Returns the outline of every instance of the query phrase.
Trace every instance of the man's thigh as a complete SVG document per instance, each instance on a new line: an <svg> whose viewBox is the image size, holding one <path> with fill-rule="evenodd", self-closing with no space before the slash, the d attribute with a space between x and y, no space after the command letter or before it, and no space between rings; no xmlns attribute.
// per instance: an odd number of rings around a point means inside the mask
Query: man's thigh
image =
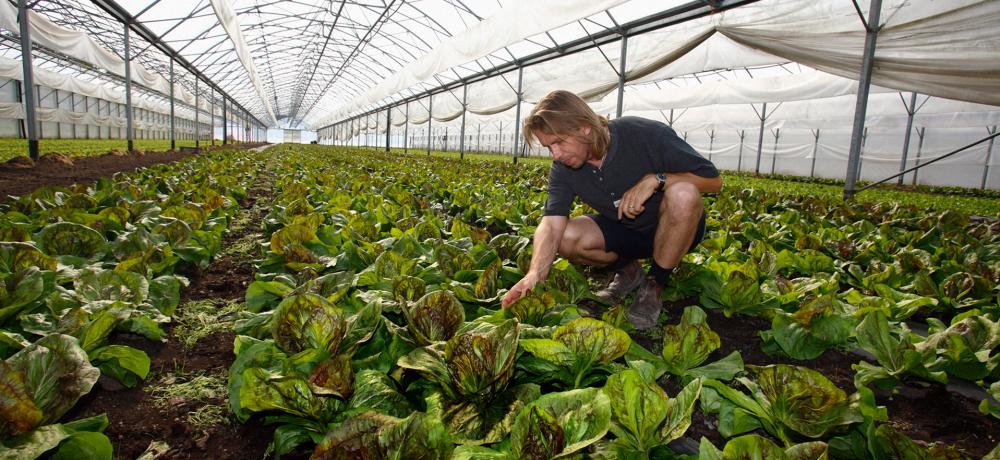
<svg viewBox="0 0 1000 460"><path fill-rule="evenodd" d="M584 251L603 250L605 246L604 236L599 226L588 216L577 216L569 220L563 236L563 241L571 244L575 250Z"/></svg>

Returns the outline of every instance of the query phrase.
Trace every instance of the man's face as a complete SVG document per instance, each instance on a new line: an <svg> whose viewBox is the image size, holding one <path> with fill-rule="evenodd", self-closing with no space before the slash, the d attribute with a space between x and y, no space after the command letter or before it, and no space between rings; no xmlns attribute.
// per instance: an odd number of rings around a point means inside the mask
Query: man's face
<svg viewBox="0 0 1000 460"><path fill-rule="evenodd" d="M553 160L573 169L578 169L584 165L589 159L590 155L589 150L589 145L581 142L576 135L569 135L547 134L538 130L534 130L532 134L538 139L542 146L548 148ZM589 134L591 128L589 126L578 129L578 136L585 136Z"/></svg>

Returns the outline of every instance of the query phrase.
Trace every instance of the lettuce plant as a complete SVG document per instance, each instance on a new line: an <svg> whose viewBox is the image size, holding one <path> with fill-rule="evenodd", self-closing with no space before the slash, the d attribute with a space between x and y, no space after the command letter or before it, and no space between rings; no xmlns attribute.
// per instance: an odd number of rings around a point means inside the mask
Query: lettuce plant
<svg viewBox="0 0 1000 460"><path fill-rule="evenodd" d="M509 443L503 443L491 448L463 444L454 451L454 460L544 458L548 459L579 458L581 451L603 438L611 426L611 404L607 395L598 388L587 388L546 394L522 408L513 423Z"/></svg>
<svg viewBox="0 0 1000 460"><path fill-rule="evenodd" d="M705 438L702 438L699 451L699 460L742 459L746 458L755 459L792 460L823 460L828 458L828 447L826 443L821 441L804 442L784 448L775 444L767 438L754 434L749 434L729 440L721 452Z"/></svg>
<svg viewBox="0 0 1000 460"><path fill-rule="evenodd" d="M971 316L957 321L945 329L942 324L937 326L938 331L932 333L922 342L916 344L915 348L925 356L937 355L942 361L942 369L950 376L954 376L971 381L977 381L990 375L1000 362L1000 356L995 351L1000 342L1000 330L997 323L984 316Z"/></svg>
<svg viewBox="0 0 1000 460"><path fill-rule="evenodd" d="M654 381L648 381L637 370L629 369L612 375L608 379L603 389L609 398L612 410L612 421L611 430L617 438L607 447L617 458L648 458L653 449L667 444L681 437L690 426L692 413L701 391L702 381L697 379L688 384L679 394L672 398Z"/></svg>
<svg viewBox="0 0 1000 460"><path fill-rule="evenodd" d="M791 358L800 360L815 359L829 348L846 344L854 327L852 319L848 314L846 306L832 294L804 298L796 311L792 313L776 309L769 336L778 346L783 353Z"/></svg>
<svg viewBox="0 0 1000 460"><path fill-rule="evenodd" d="M73 337L60 334L53 334L42 338L0 363L0 412L4 416L0 426L0 438L16 437L30 432L40 426L49 424L58 420L75 405L78 399L89 392L99 377L100 371L89 363L86 354Z"/></svg>
<svg viewBox="0 0 1000 460"><path fill-rule="evenodd" d="M520 341L520 347L535 357L537 360L526 360L531 371L537 373L550 373L562 384L570 388L581 388L601 379L602 375L593 372L621 357L628 351L631 341L627 333L605 322L590 318L581 318L570 321L556 329L551 339L524 339Z"/></svg>
<svg viewBox="0 0 1000 460"><path fill-rule="evenodd" d="M862 319L855 332L858 345L876 358L877 365L863 361L851 366L856 372L854 380L858 388L871 384L883 389L891 389L907 374L927 380L942 383L947 383L947 375L939 369L940 365L939 360L918 350L905 323L898 323L897 327L898 331L893 331L885 313L879 310L872 310Z"/></svg>
<svg viewBox="0 0 1000 460"><path fill-rule="evenodd" d="M413 306L407 305L402 308L408 326L407 330L416 343L421 346L426 346L438 341L446 341L452 338L463 323L465 318L464 309L459 301L450 291L442 290L432 292L423 296Z"/></svg>
<svg viewBox="0 0 1000 460"><path fill-rule="evenodd" d="M417 412L402 419L374 412L364 412L347 419L328 432L323 440L317 445L310 458L316 460L351 460L360 458L371 459L380 458L432 460L436 459L445 460L450 458L454 447L450 434L437 415Z"/></svg>
<svg viewBox="0 0 1000 460"><path fill-rule="evenodd" d="M815 439L824 437L835 428L863 421L856 399L849 397L819 372L804 367L778 364L769 366L746 366L753 374L753 379L742 377L737 379L751 392L749 396L722 383L714 380L706 380L704 384L713 389L724 399L720 412L720 432L726 435L735 435L760 426L784 442L786 446L791 446L796 435Z"/></svg>

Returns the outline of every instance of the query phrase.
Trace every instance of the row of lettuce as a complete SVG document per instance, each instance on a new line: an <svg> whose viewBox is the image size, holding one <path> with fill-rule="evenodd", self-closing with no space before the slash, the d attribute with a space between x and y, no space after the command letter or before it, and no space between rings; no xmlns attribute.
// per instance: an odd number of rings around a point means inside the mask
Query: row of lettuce
<svg viewBox="0 0 1000 460"><path fill-rule="evenodd" d="M576 307L592 299L587 279L564 260L556 264L545 284L507 309L499 309L499 295L519 279L530 259L530 238L544 201L545 170L539 167L400 156L304 146L272 149L274 168L288 173L277 183L274 205L264 224L267 238L237 326L236 359L229 372L230 407L241 421L259 414L276 428L271 451L279 457L301 447L311 447L315 458L666 458L676 454L666 445L684 435L696 410L718 417L718 432L729 441L721 447L702 439L699 454L702 458L881 458L902 452L918 456L963 454L945 446L924 447L895 430L884 407L877 405L872 387L889 388L907 379L943 382L956 378L974 381L997 393L997 278L1000 273L1000 237L995 229L951 213L927 216L915 209L848 205L820 199L793 200L748 190L728 190L709 200L709 238L677 275L667 294L677 299L696 297L701 305L732 315L756 315L772 319L772 329L762 332L767 353L808 361L831 348L860 348L874 357L856 366L855 390L850 395L807 366L745 366L739 352L708 362L722 343L701 307L688 307L678 323L663 326L663 352L654 354L631 341L622 306L612 306L597 320ZM927 336L911 333L906 324L920 320L928 325ZM683 389L671 397L657 384L667 378ZM984 400L983 411L997 416L997 408Z"/></svg>
<svg viewBox="0 0 1000 460"><path fill-rule="evenodd" d="M88 394L101 377L131 388L148 375L151 361L146 353L134 347L112 343L113 334L131 334L155 341L165 341L163 325L171 321L187 279L177 272L204 270L221 248L223 235L260 166L259 153L220 155L205 155L71 187L43 187L28 195L7 198L0 206L0 393L0 439L4 458L31 459L45 454L57 458L112 459L112 445L103 432L109 421L105 415L59 423L84 394Z"/></svg>

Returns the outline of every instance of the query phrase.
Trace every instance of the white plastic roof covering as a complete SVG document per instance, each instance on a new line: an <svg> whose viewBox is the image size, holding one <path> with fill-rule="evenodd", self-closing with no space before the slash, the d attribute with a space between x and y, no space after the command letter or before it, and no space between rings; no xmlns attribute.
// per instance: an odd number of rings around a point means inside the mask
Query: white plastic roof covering
<svg viewBox="0 0 1000 460"><path fill-rule="evenodd" d="M403 122L400 100L467 77L663 11L692 3L688 0L413 0L355 1L297 0L120 0L119 5L265 124L319 128L368 111L394 105L393 125ZM844 0L764 0L628 39L625 110L632 113L747 103L804 101L854 93L865 33L858 11L867 13L870 2ZM1000 2L993 0L884 0L873 80L879 91L898 90L992 106L1000 104ZM35 40L51 50L41 65L53 68L64 58L96 82L104 69L121 76L122 25L94 3L113 3L106 0L54 0L35 3L33 9L53 25L48 41L39 33ZM531 103L554 88L570 89L586 96L603 113L614 113L621 46L616 42L524 68L523 100ZM468 85L467 112L481 116L500 114L510 120L516 103L517 71ZM166 56L133 33L134 81L156 92L165 93ZM461 90L435 94L432 118L441 122L458 118L462 114ZM11 3L0 1L0 27L8 30L3 55L14 57L16 42ZM428 120L429 97L410 103L410 124ZM190 75L179 69L181 86L188 92L195 89ZM179 99L191 105L193 97L181 90ZM990 123L989 113L969 123ZM215 95L201 87L202 97Z"/></svg>

